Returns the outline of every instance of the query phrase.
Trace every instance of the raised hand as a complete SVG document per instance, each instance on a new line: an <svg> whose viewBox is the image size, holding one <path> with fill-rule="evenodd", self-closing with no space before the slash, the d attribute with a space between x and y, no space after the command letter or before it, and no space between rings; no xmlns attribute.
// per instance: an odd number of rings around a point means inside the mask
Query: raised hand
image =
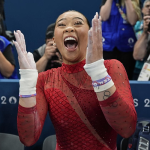
<svg viewBox="0 0 150 150"><path fill-rule="evenodd" d="M21 32L22 31L18 30L15 32L14 30L14 36L15 34L16 41L13 41L14 44L17 50L18 55L18 59L20 67L20 69L36 69L36 65L33 57L33 54L29 52L27 54L26 47L24 36Z"/></svg>
<svg viewBox="0 0 150 150"><path fill-rule="evenodd" d="M88 32L88 46L86 56L86 64L92 63L98 60L103 58L103 52L102 37L101 23L101 19L99 18L98 17L98 13L96 13L96 14L92 20L92 27Z"/></svg>
<svg viewBox="0 0 150 150"><path fill-rule="evenodd" d="M150 21L150 16L144 16L143 20L144 20L143 26L143 30L145 33L149 33L150 35L150 31L148 31L148 29Z"/></svg>

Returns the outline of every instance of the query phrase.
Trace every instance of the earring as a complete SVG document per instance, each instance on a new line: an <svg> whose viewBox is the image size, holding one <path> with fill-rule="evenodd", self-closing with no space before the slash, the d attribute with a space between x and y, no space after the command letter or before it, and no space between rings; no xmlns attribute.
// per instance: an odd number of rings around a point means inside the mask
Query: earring
<svg viewBox="0 0 150 150"><path fill-rule="evenodd" d="M53 46L56 46L56 43L53 43Z"/></svg>

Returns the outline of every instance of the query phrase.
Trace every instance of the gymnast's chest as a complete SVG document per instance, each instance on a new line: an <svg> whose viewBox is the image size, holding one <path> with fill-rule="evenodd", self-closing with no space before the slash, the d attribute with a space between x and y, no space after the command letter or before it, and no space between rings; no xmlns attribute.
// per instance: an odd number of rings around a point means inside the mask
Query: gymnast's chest
<svg viewBox="0 0 150 150"><path fill-rule="evenodd" d="M57 83L56 82L52 82L47 84L44 91L45 93L46 99L48 103L49 107L49 111L52 116L56 116L59 114L57 113L62 114L61 117L66 114L73 114L78 111L83 111L88 117L88 114L97 114L101 113L101 111L95 92L94 93L93 89L84 89L83 87L86 86L87 83L83 84L82 87L81 87L74 85L69 82L64 82L64 80L59 79Z"/></svg>

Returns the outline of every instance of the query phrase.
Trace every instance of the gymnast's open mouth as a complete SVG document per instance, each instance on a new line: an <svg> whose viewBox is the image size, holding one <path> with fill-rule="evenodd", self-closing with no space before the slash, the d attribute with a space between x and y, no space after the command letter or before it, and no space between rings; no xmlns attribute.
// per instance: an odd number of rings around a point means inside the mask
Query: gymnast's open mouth
<svg viewBox="0 0 150 150"><path fill-rule="evenodd" d="M72 36L67 36L66 38L65 36L64 43L64 44L67 49L67 50L72 51L73 51L77 48L78 42L76 38Z"/></svg>

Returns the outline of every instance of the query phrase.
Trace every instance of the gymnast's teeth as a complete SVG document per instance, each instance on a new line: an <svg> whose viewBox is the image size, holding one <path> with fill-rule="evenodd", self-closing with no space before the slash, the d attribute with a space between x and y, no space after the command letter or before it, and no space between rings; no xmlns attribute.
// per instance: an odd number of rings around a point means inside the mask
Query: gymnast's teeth
<svg viewBox="0 0 150 150"><path fill-rule="evenodd" d="M65 38L65 41L69 40L73 40L76 41L76 39L72 37L69 37Z"/></svg>

